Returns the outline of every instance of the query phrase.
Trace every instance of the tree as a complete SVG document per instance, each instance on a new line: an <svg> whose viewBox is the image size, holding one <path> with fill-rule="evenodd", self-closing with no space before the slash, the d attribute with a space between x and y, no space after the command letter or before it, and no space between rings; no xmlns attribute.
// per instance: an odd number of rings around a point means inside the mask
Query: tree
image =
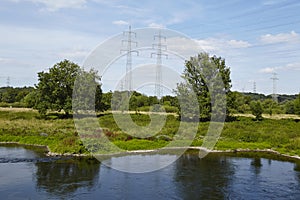
<svg viewBox="0 0 300 200"><path fill-rule="evenodd" d="M179 106L178 113L183 121L196 121L199 119L199 115L198 100L196 95L193 91L193 89L191 86L191 85L184 83L180 83L178 84L177 85L177 89L174 91L176 94L179 102Z"/></svg>
<svg viewBox="0 0 300 200"><path fill-rule="evenodd" d="M37 103L36 100L37 102L37 98L36 98L38 94L39 93L35 90L33 90L33 91L26 95L23 100L24 103L27 108L34 108Z"/></svg>
<svg viewBox="0 0 300 200"><path fill-rule="evenodd" d="M250 105L252 113L256 118L256 120L260 120L264 117L262 117L263 109L262 105L260 101L252 101Z"/></svg>
<svg viewBox="0 0 300 200"><path fill-rule="evenodd" d="M262 104L263 109L265 113L267 113L271 116L273 113L274 108L278 107L277 103L271 99L265 99Z"/></svg>
<svg viewBox="0 0 300 200"><path fill-rule="evenodd" d="M67 60L58 63L49 69L49 72L38 72L38 78L39 82L36 86L37 91L35 108L42 114L46 114L47 110L58 111L64 111L67 116L72 110L72 99L74 84L77 77L84 77L88 80L93 80L97 86L96 99L95 106L99 109L101 94L102 93L100 85L97 81L100 79L95 71L86 72L83 70L76 64ZM89 91L90 88L89 85L84 85L83 83L81 90L85 92Z"/></svg>
<svg viewBox="0 0 300 200"><path fill-rule="evenodd" d="M229 92L227 95L227 104L228 108L230 111L230 113L244 113L251 112L250 106L249 106L251 99L251 97L250 96L246 96L242 93L235 91L233 92Z"/></svg>
<svg viewBox="0 0 300 200"><path fill-rule="evenodd" d="M295 109L294 111L295 106L294 105L294 101L288 101L284 104L285 108L285 113L288 114L295 114Z"/></svg>
<svg viewBox="0 0 300 200"><path fill-rule="evenodd" d="M200 118L204 119L208 119L211 117L212 109L215 108L219 112L223 112L222 106L226 100L222 94L229 94L231 86L230 72L230 68L225 65L225 60L220 57L215 56L211 57L206 53L201 53L196 56L191 58L190 60L185 62L185 69L183 75L183 77L187 83L191 85L193 90L196 94L198 99L200 112ZM182 91L186 91L181 88L177 88L178 92ZM184 85L181 84L177 86L183 87ZM227 108L227 113L229 113ZM219 114L222 116L222 113Z"/></svg>
<svg viewBox="0 0 300 200"><path fill-rule="evenodd" d="M295 114L300 115L300 92L296 100L294 100L294 110Z"/></svg>
<svg viewBox="0 0 300 200"><path fill-rule="evenodd" d="M80 69L76 77L76 81L74 83L73 93L72 100L72 107L73 111L77 112L80 111L102 111L103 109L101 100L102 98L102 94L101 85L99 84L100 78L97 74L97 71L96 71L92 69L88 72L81 69Z"/></svg>
<svg viewBox="0 0 300 200"><path fill-rule="evenodd" d="M0 101L3 102L9 103L22 102L24 99L26 95L27 95L35 89L32 87L12 88L14 87L3 87L1 88L0 89Z"/></svg>
<svg viewBox="0 0 300 200"><path fill-rule="evenodd" d="M104 111L112 109L111 108L111 102L113 93L110 91L106 93L104 93L102 94L101 103L101 107L102 107Z"/></svg>

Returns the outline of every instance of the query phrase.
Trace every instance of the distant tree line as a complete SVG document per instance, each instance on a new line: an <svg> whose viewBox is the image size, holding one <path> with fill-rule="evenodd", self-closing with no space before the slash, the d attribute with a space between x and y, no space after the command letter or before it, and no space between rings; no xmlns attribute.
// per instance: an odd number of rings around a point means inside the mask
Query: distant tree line
<svg viewBox="0 0 300 200"><path fill-rule="evenodd" d="M24 101L25 101L26 96L35 90L34 87L15 87L17 88L11 87L1 87L0 90L0 106L5 107L9 106L20 107L25 107L27 106Z"/></svg>
<svg viewBox="0 0 300 200"><path fill-rule="evenodd" d="M258 94L254 93L243 93L231 90L230 68L226 66L225 60L220 57L212 56L212 57L205 53L201 53L187 61L186 60L183 76L186 82L178 84L177 88L174 92L174 96L170 95L166 95L159 99L155 96L148 96L136 91L131 92L125 91L111 91L103 93L101 87L101 78L95 70L85 71L79 65L67 60L62 61L56 64L46 72L38 72L38 83L33 87L20 87L16 88L10 87L4 87L0 88L0 106L26 107L37 109L41 114L45 114L49 111L63 111L68 115L72 110L72 101L73 95L81 96L85 97L85 94L91 93L92 89L95 88L95 102L90 102L89 98L78 98L78 102L74 103L81 109L96 109L96 111L119 110L128 110L137 112L144 111L151 111L155 105L160 104L166 112L178 113L181 116L181 106L178 99L179 95L188 95L189 90L195 91L199 105L199 116L193 116L193 113L186 113L188 118L198 117L201 119L210 119L213 106L219 102L212 102L212 98L210 93L208 83L212 85L215 90L223 91L226 99L216 96L214 100L227 102L226 109L227 115L239 113L253 113L259 120L263 113L268 114L295 114L300 115L300 95L279 95L278 102L273 101L271 95ZM83 84L77 87L75 95L73 92L76 77L79 77ZM213 78L218 76L224 83L219 85ZM129 103L125 106L123 102L124 97L129 98ZM192 88L187 87L188 82Z"/></svg>

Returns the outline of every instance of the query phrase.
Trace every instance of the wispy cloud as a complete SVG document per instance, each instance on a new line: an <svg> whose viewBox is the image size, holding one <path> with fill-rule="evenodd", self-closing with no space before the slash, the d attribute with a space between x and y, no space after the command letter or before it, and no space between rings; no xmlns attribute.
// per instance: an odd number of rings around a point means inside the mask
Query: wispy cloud
<svg viewBox="0 0 300 200"><path fill-rule="evenodd" d="M56 11L63 8L82 8L86 5L87 1L88 0L22 0L25 1L29 2L43 6L43 10L52 11ZM9 1L17 3L21 2L21 0L9 0Z"/></svg>
<svg viewBox="0 0 300 200"><path fill-rule="evenodd" d="M162 24L151 22L153 23L148 24L148 27L153 28L164 28L166 27Z"/></svg>
<svg viewBox="0 0 300 200"><path fill-rule="evenodd" d="M295 62L297 63L290 63L284 66L283 69L286 70L293 70L300 71L300 62Z"/></svg>
<svg viewBox="0 0 300 200"><path fill-rule="evenodd" d="M235 39L228 40L220 38L208 38L199 40L195 39L190 39L182 37L173 37L171 38L167 38L167 42L168 50L170 50L170 49L174 52L181 52L182 55L183 53L183 57L188 57L196 55L197 53L204 52L211 53L209 54L221 55L225 57L234 54L234 55L242 49L250 47L251 45L249 42L240 40L233 40Z"/></svg>
<svg viewBox="0 0 300 200"><path fill-rule="evenodd" d="M230 49L234 49L247 48L251 46L251 45L249 42L241 40L237 40L231 39L233 40L227 40L219 38L206 38L208 39L198 40L197 41L198 43L203 50L209 52L221 52L226 51Z"/></svg>
<svg viewBox="0 0 300 200"><path fill-rule="evenodd" d="M128 25L130 24L126 21L122 20L118 20L111 22L115 25Z"/></svg>
<svg viewBox="0 0 300 200"><path fill-rule="evenodd" d="M285 2L287 0L265 0L261 3L266 6L270 6Z"/></svg>
<svg viewBox="0 0 300 200"><path fill-rule="evenodd" d="M266 67L268 68L264 68L260 70L260 73L268 73L266 74L270 73L274 73L276 70L276 68L274 67Z"/></svg>
<svg viewBox="0 0 300 200"><path fill-rule="evenodd" d="M264 68L259 71L262 73L273 73L281 70L284 71L300 71L300 62L296 62L292 63L289 63L285 65L281 66L274 67L270 67Z"/></svg>
<svg viewBox="0 0 300 200"><path fill-rule="evenodd" d="M58 54L60 58L61 56L62 58L63 59L68 59L78 61L82 61L90 52L90 51L85 49L76 47L77 48L73 48L62 52Z"/></svg>
<svg viewBox="0 0 300 200"><path fill-rule="evenodd" d="M0 63L8 63L12 61L11 59L7 58L0 57Z"/></svg>
<svg viewBox="0 0 300 200"><path fill-rule="evenodd" d="M300 37L299 38L299 34L294 31L289 32L291 33L285 33L273 34L275 35L271 34L262 35L260 39L262 43L266 44L270 44L286 42L292 42L299 41Z"/></svg>

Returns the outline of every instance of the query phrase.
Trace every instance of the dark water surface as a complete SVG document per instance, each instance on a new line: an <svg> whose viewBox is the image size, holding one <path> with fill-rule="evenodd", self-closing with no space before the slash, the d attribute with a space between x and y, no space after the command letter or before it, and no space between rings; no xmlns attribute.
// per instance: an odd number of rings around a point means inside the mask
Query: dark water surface
<svg viewBox="0 0 300 200"><path fill-rule="evenodd" d="M140 174L133 174L117 171L100 164L97 160L91 159L45 158L41 153L19 146L0 146L0 199L87 199L192 199L300 199L300 167L299 163L281 161L263 158L253 158L233 157L232 155L216 154L211 154L203 159L199 159L196 152L186 153L174 163L167 167L155 172ZM125 159L123 157L114 159Z"/></svg>

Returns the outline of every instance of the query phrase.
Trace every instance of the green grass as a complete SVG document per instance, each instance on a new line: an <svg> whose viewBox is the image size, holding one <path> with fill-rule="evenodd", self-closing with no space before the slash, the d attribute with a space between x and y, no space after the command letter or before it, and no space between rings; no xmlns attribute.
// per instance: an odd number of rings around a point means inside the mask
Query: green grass
<svg viewBox="0 0 300 200"><path fill-rule="evenodd" d="M0 111L0 142L18 142L22 144L28 144L47 145L52 152L61 153L77 153L86 154L88 153L78 135L75 129L73 119L61 119L60 115L54 114L50 115L46 118L41 118L37 112L30 111L15 112L14 111ZM272 149L286 154L295 155L300 155L300 122L294 119L282 119L278 120L270 119L265 119L261 121L255 121L250 118L244 117L238 117L236 121L226 122L224 128L215 148L219 150L252 149ZM120 129L116 123L112 114L99 115L99 123L103 130L101 133L121 149L126 150L131 150L154 149L163 147L170 143L176 137L180 123L176 116L171 115L167 116L167 120L162 129L155 134L145 138L141 139L128 134ZM201 146L209 126L209 122L200 122L197 133L191 146ZM150 116L142 114L131 114L133 121L140 126L148 126L150 122ZM188 123L183 124L186 128L180 132L181 138L178 142L187 140L192 129L193 125ZM138 129L140 135L147 134L147 130ZM153 128L157 128L155 124Z"/></svg>
<svg viewBox="0 0 300 200"><path fill-rule="evenodd" d="M72 119L56 119L54 120L41 118L37 112L30 111L18 112L4 111L0 111L0 142L18 142L22 144L32 144L45 145L49 146L50 150L54 152L61 153L87 153L75 131L74 124ZM47 134L47 136L43 135Z"/></svg>

